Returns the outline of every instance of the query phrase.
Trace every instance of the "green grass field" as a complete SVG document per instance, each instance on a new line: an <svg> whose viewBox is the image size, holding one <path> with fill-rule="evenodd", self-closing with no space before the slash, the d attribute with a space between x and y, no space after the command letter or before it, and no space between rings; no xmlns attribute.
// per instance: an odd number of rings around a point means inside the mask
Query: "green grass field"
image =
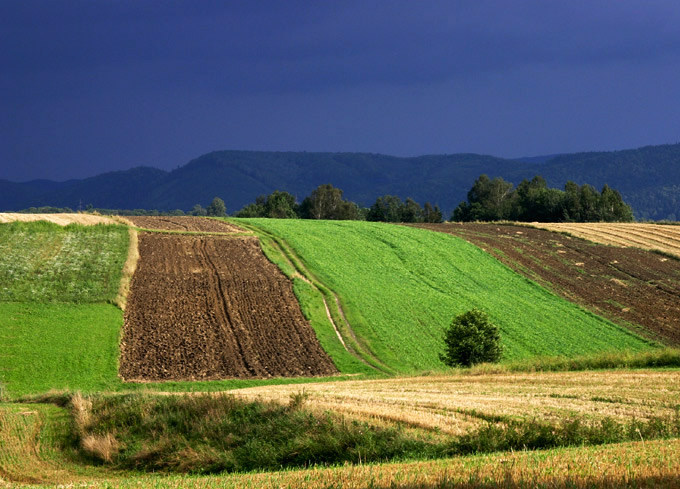
<svg viewBox="0 0 680 489"><path fill-rule="evenodd" d="M111 304L117 295L129 241L127 229L123 226L60 226L44 222L18 223L0 224L0 342L3 346L0 356L0 381L12 396L55 389L80 389L89 390L108 389L119 382L117 375L120 330L123 322L122 311Z"/></svg>
<svg viewBox="0 0 680 489"><path fill-rule="evenodd" d="M112 302L118 292L123 265L126 260L129 240L127 228L123 226L104 225L90 226L71 225L64 227L43 221L29 223L17 222L0 225L0 301L82 303Z"/></svg>
<svg viewBox="0 0 680 489"><path fill-rule="evenodd" d="M583 310L515 273L481 250L456 237L422 230L380 223L249 219L235 221L256 226L285 240L315 277L340 296L345 313L354 331L366 341L375 355L391 368L400 371L441 368L438 355L442 350L442 332L454 316L473 308L485 310L501 329L506 361L541 356L572 356L614 350L643 350L653 345L604 319Z"/></svg>
<svg viewBox="0 0 680 489"><path fill-rule="evenodd" d="M0 342L3 346L0 355L0 379L14 396L56 389L65 390L108 390L119 384L117 372L119 350L118 343L123 320L121 311L111 304L66 304L0 303Z"/></svg>

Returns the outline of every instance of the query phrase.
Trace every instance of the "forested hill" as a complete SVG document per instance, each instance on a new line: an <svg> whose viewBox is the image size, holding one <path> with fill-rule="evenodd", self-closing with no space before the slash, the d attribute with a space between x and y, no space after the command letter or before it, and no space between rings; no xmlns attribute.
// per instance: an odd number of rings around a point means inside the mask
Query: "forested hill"
<svg viewBox="0 0 680 489"><path fill-rule="evenodd" d="M621 192L625 200L631 204L638 218L655 219L680 219L680 144L611 152L564 154L550 158L526 158L521 161L474 154L437 155L403 158L377 154L347 153L219 151L204 155L171 172L145 167L107 173L90 178L65 182L38 181L17 183L0 180L0 210L9 211L41 206L70 207L74 209L91 204L97 208L190 210L196 202L206 206L216 195L225 201L228 212L234 212L254 200L256 196L282 189L302 199L320 184L330 183L344 190L344 197L369 207L378 196L389 194L439 205L447 216L463 199L478 175L499 176L516 184L524 178L542 175L550 186L562 188L566 180L591 184L600 189L605 183Z"/></svg>
<svg viewBox="0 0 680 489"><path fill-rule="evenodd" d="M648 146L637 149L611 152L598 152L567 154L554 157L540 167L540 173L551 186L562 186L568 179L580 184L588 183L600 189L605 183L620 191L626 202L631 205L638 219L661 219L680 220L680 144L668 145ZM518 176L509 179L515 183Z"/></svg>

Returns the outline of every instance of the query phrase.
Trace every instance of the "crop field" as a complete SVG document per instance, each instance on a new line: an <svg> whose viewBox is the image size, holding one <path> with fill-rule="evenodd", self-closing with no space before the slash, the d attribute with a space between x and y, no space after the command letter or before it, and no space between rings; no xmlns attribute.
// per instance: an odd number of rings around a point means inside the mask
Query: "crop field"
<svg viewBox="0 0 680 489"><path fill-rule="evenodd" d="M139 240L140 261L131 286L121 347L121 375L128 380L204 380L224 378L278 377L328 375L338 371L318 342L311 327L304 317L294 295L291 282L270 262L265 258L256 237L238 238L142 233Z"/></svg>
<svg viewBox="0 0 680 489"><path fill-rule="evenodd" d="M517 274L483 251L461 239L441 233L379 223L270 220L245 220L245 222L280 236L294 251L307 268L324 284L338 295L349 323L355 332L368 343L374 354L393 369L404 371L442 367L438 355L442 348L442 332L454 316L475 307L485 310L500 327L506 360L542 355L576 355L616 349L642 350L651 346L637 336L560 298Z"/></svg>
<svg viewBox="0 0 680 489"><path fill-rule="evenodd" d="M114 391L148 389L170 391L219 390L262 383L283 382L281 377L259 380L241 380L205 381L214 375L185 370L182 379L198 378L202 381L131 384L123 382L119 374L121 332L124 326L123 312L113 304L124 305L120 299L122 270L129 266L129 251L138 244L131 240L127 227L118 225L83 226L79 225L59 226L49 222L13 222L0 225L0 335L0 396L16 397L44 392L51 389L92 392L97 390ZM251 236L245 246L232 256L232 241L223 244L230 270L217 258L221 278L238 299L239 305L250 308L237 310L247 321L249 316L265 324L278 321L289 326L293 316L300 326L304 322L289 285L275 267L265 259ZM303 363L291 364L288 371L306 375L337 371L305 324L302 330L279 330L278 341L286 341L286 335L291 336L292 351L305 351ZM195 229L210 228L221 235L228 231L239 240L244 239L243 232L226 223L205 219L187 222ZM249 287L260 290L262 294L275 294L274 300L281 300L279 309L264 308L239 295ZM265 370L281 362L281 356L268 354L263 360L250 358L254 364L263 364L259 377L272 377ZM214 322L214 309L206 309L199 314L199 320ZM188 314L183 318L190 322L197 306L185 298ZM233 280L239 268L257 275ZM198 237L180 233L165 236L197 241ZM155 343L146 354L156 355L165 347ZM264 337L268 342L276 338L276 327ZM206 357L198 353L196 363L206 365ZM188 349L200 352L201 343L193 343ZM152 221L150 227L162 227L168 224ZM131 377L141 378L142 372L131 370ZM201 275L189 269L188 279ZM305 378L295 378L287 382L304 382ZM264 269L265 277L257 276Z"/></svg>
<svg viewBox="0 0 680 489"><path fill-rule="evenodd" d="M535 226L553 231L564 232L592 241L603 244L615 246L632 247L659 251L680 257L680 226L637 223L534 223Z"/></svg>
<svg viewBox="0 0 680 489"><path fill-rule="evenodd" d="M641 334L649 336L671 345L680 345L680 260L636 248L601 245L559 233L534 228L495 224L469 223L460 224L445 223L441 224L421 224L416 226L458 236L480 247L511 268L563 296Z"/></svg>
<svg viewBox="0 0 680 489"><path fill-rule="evenodd" d="M0 345L0 383L13 395L57 389L81 388L104 389L118 382L117 375L118 340L122 321L122 312L112 304L118 292L129 241L127 228L120 226L105 225L86 227L78 225L60 226L46 222L15 222L0 225Z"/></svg>
<svg viewBox="0 0 680 489"><path fill-rule="evenodd" d="M633 332L648 332L670 344L678 315L674 259L638 250L598 246L557 233L544 247L533 243L542 230L512 227L514 235L474 228L480 245L529 277L521 276L483 250L455 236L402 226L349 222L253 220L237 221L171 217L130 219L126 225L60 226L39 221L0 225L0 487L293 487L467 488L471 489L680 487L680 351L661 348ZM482 307L501 328L506 354L502 364L446 371L438 359L443 329L458 312ZM581 280L592 294L580 303L591 308L598 290L606 296L592 311L609 315L608 304L645 329L625 329L552 293L574 300ZM136 248L140 256L127 300L119 301L123 271ZM537 261L553 275L530 272ZM609 285L624 288L620 295L611 295Z"/></svg>
<svg viewBox="0 0 680 489"><path fill-rule="evenodd" d="M304 390L309 407L345 413L351 416L389 422L397 422L456 435L464 434L489 419L537 419L556 423L562 420L579 418L591 423L607 418L626 420L673 416L677 413L680 396L680 371L634 371L609 371L462 375L448 375L306 384L302 387L285 385L255 387L231 392L241 398L285 401L293 394Z"/></svg>
<svg viewBox="0 0 680 489"><path fill-rule="evenodd" d="M121 226L62 226L45 222L24 223L16 222L0 226L0 301L39 302L88 303L112 301L118 292L123 265L126 259L129 240L127 229Z"/></svg>

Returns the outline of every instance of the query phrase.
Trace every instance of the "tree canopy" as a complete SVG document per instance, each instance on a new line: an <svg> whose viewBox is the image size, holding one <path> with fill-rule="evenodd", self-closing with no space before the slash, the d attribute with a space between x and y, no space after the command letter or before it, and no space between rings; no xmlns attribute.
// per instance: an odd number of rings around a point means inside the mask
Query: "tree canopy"
<svg viewBox="0 0 680 489"><path fill-rule="evenodd" d="M605 184L600 193L589 184L579 185L570 181L566 183L564 191L548 187L546 181L539 175L530 180L524 179L514 190L512 184L499 177L492 180L486 175L481 175L474 183L467 196L467 202L461 202L452 214L451 221L489 221L510 220L534 222L629 222L633 220L633 211L623 200L620 193Z"/></svg>

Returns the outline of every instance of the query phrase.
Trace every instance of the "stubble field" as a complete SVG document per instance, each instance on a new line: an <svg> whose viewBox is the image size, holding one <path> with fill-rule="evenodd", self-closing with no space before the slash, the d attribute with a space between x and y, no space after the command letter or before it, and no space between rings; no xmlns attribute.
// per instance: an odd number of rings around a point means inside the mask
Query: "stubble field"
<svg viewBox="0 0 680 489"><path fill-rule="evenodd" d="M534 223L535 226L557 232L564 232L592 241L608 245L627 247L633 247L664 252L680 257L680 226L674 225L661 225L646 223Z"/></svg>

